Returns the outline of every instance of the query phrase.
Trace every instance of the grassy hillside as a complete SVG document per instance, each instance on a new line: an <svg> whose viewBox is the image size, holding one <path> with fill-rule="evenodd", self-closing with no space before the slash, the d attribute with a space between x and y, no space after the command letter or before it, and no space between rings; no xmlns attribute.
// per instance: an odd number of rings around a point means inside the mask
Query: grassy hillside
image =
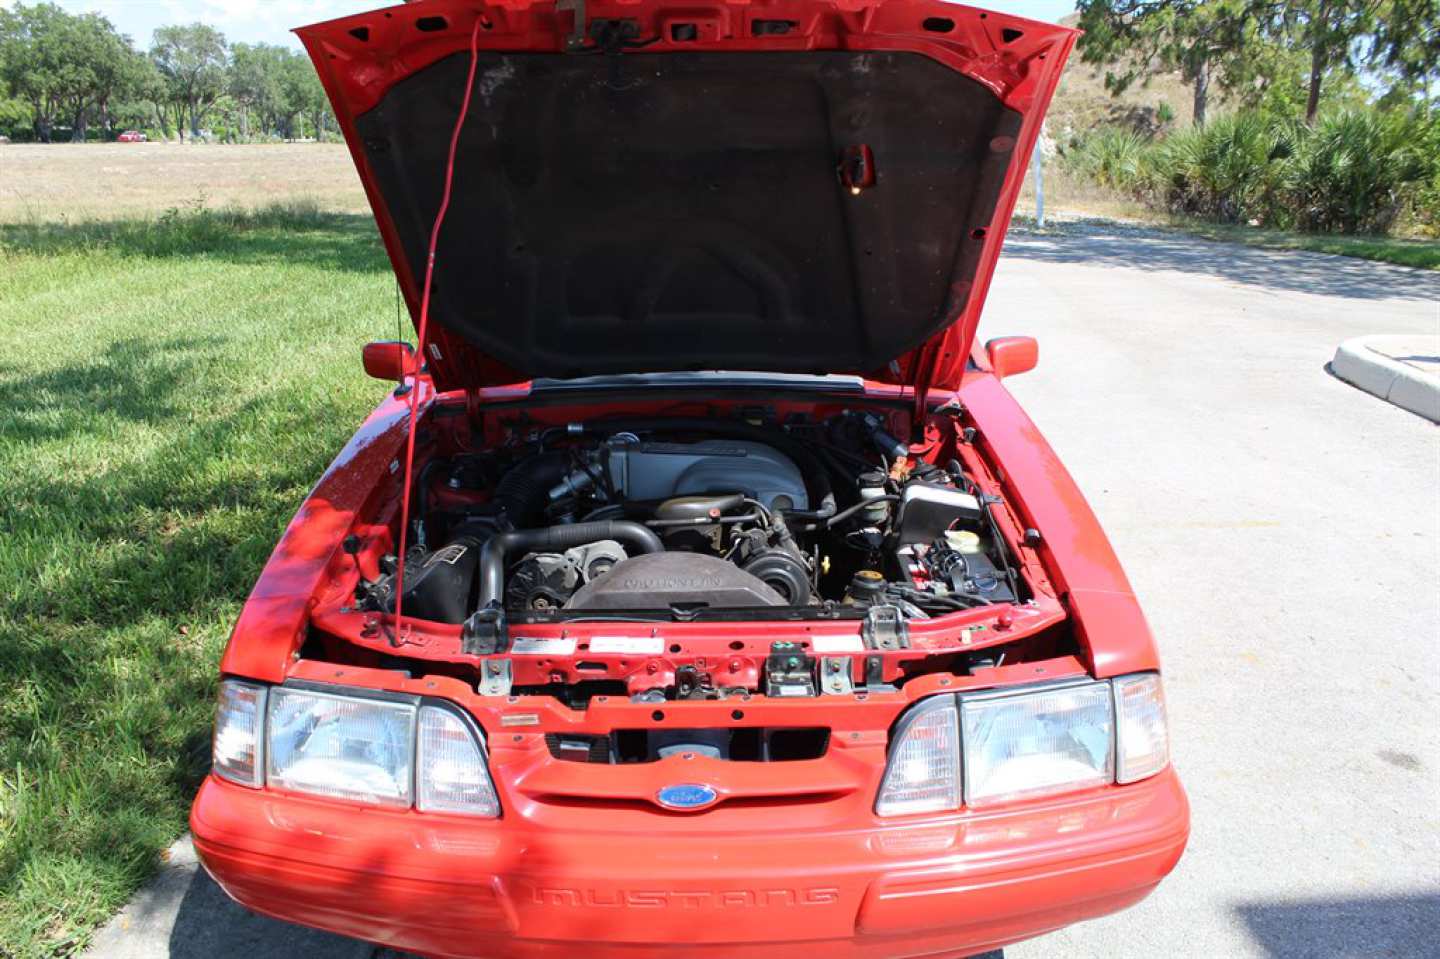
<svg viewBox="0 0 1440 959"><path fill-rule="evenodd" d="M1063 140L1105 124L1152 123L1162 104L1168 105L1174 115L1173 124L1187 126L1193 122L1193 89L1182 80L1178 72L1154 74L1143 82L1135 83L1119 96L1113 96L1105 87L1106 67L1082 63L1078 49L1073 53L1054 98L1047 120L1047 130L1052 139ZM1078 14L1061 19L1062 24L1074 27L1078 22ZM1218 90L1214 90L1211 99L1212 110L1216 105Z"/></svg>

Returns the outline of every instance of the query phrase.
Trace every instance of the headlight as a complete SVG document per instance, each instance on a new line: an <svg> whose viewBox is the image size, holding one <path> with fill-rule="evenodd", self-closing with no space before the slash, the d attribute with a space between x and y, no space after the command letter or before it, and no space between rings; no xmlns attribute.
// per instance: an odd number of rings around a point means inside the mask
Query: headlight
<svg viewBox="0 0 1440 959"><path fill-rule="evenodd" d="M214 745L214 770L222 777L254 788L265 786L386 806L489 817L499 816L500 809L478 728L455 708L428 703L418 697L333 691L295 686L266 687L236 680L222 682Z"/></svg>
<svg viewBox="0 0 1440 959"><path fill-rule="evenodd" d="M410 806L415 715L415 704L278 687L271 691L267 730L267 783L273 787L393 806Z"/></svg>
<svg viewBox="0 0 1440 959"><path fill-rule="evenodd" d="M1097 682L1083 682L932 697L916 705L897 725L886 773L876 802L876 814L887 816L958 809L961 805L982 806L1018 799L1043 796L1114 783L1130 783L1161 772L1170 762L1162 686L1158 674L1146 673Z"/></svg>
<svg viewBox="0 0 1440 959"><path fill-rule="evenodd" d="M260 756L261 726L266 695L266 687L237 680L224 680L220 685L212 747L212 768L217 775L238 784L258 788L263 784L263 769Z"/></svg>
<svg viewBox="0 0 1440 959"><path fill-rule="evenodd" d="M961 713L965 761L965 798L968 805L979 805L1106 784L1113 781L1113 715L1109 683L1102 682L1019 694L1007 694L962 700Z"/></svg>

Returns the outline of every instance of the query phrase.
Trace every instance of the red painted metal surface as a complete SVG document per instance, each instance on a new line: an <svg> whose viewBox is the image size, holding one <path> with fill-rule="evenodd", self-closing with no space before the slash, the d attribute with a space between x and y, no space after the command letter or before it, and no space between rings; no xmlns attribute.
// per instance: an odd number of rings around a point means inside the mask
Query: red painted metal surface
<svg viewBox="0 0 1440 959"><path fill-rule="evenodd" d="M1126 907L1146 896L1177 862L1188 836L1188 805L1174 773L1168 772L1136 785L1111 787L980 815L928 817L890 824L868 816L816 820L804 806L764 811L719 807L702 815L608 812L603 829L572 808L542 823L510 819L487 822L356 807L245 789L214 779L205 782L190 820L200 858L226 891L254 911L436 956L502 959L583 954L598 957L801 957L966 956ZM655 766L681 765L678 756Z"/></svg>
<svg viewBox="0 0 1440 959"><path fill-rule="evenodd" d="M362 350L362 364L366 374L374 378L398 382L418 372L418 362L413 349L409 344L401 341L380 341L366 344Z"/></svg>
<svg viewBox="0 0 1440 959"><path fill-rule="evenodd" d="M986 343L985 351L993 371L998 378L1004 378L1033 370L1037 366L1039 358L1038 343L1034 338L1022 336L994 338Z"/></svg>

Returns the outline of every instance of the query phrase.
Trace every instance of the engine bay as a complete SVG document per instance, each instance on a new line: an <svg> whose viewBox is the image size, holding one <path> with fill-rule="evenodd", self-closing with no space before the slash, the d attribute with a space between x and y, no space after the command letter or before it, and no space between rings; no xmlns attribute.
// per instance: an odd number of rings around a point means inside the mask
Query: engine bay
<svg viewBox="0 0 1440 959"><path fill-rule="evenodd" d="M984 498L956 460L943 467L919 460L872 415L845 413L805 428L777 429L735 421L675 418L603 420L544 430L532 444L430 460L424 468L401 610L421 619L460 624L476 636L487 622L533 622L583 618L593 612L649 614L659 612L681 619L775 608L892 607L909 619L1017 600L1021 589L1004 543L997 536ZM396 575L393 571L357 586L358 608L393 613Z"/></svg>
<svg viewBox="0 0 1440 959"><path fill-rule="evenodd" d="M337 636L376 654L350 662L469 676L484 694L552 696L579 710L596 697L622 696L636 702L805 697L893 690L923 675L965 674L1053 654L1067 643L1052 627L1065 618L1031 546L1039 533L1022 528L957 406L911 428L908 404L678 403L661 413L619 404L489 410L482 418L465 405L439 402L422 421L403 575L396 554L400 496L390 482L377 491L376 514L346 537L337 601L319 603L312 624L335 662ZM586 749L646 752L606 734ZM771 753L768 738L735 749ZM781 731L778 743L815 742ZM397 590L405 625L394 628Z"/></svg>

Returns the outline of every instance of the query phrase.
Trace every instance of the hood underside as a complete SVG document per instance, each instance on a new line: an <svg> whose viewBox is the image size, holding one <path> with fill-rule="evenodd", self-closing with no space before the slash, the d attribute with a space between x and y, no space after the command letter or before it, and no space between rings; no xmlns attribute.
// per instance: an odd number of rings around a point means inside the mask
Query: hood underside
<svg viewBox="0 0 1440 959"><path fill-rule="evenodd" d="M428 359L441 389L603 374L712 369L855 374L915 386L956 384L1031 146L1074 32L962 7L894 0L859 7L817 1L749 7L639 4L516 7L427 1L302 29L349 143L413 316L417 316L431 227L440 204L450 142L470 68L469 37L478 17L482 27L472 100L458 143L451 205L437 246Z"/></svg>

